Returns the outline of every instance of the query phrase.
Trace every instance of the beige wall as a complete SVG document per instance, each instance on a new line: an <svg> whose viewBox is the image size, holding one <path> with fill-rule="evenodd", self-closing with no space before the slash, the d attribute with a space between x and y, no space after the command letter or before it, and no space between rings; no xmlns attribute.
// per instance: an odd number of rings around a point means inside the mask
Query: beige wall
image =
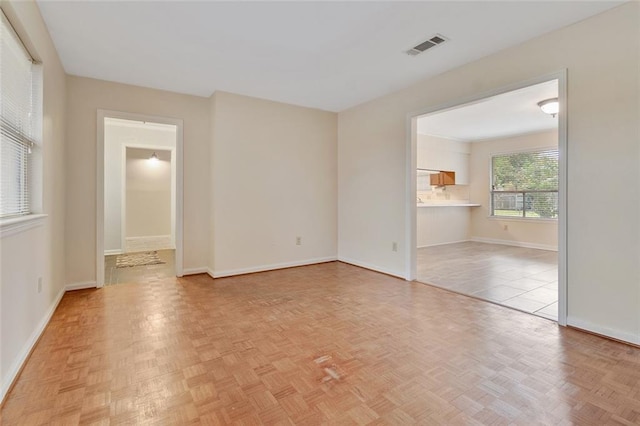
<svg viewBox="0 0 640 426"><path fill-rule="evenodd" d="M62 293L65 283L65 177L65 74L36 4L32 2L2 1L2 9L33 56L43 63L43 115L43 212L48 215L43 226L0 239L0 376L1 382L0 395L1 399L48 317ZM37 293L37 280L42 277L42 291Z"/></svg>
<svg viewBox="0 0 640 426"><path fill-rule="evenodd" d="M125 243L122 239L122 174L123 150L125 145L161 147L168 149L174 149L176 144L176 126L143 125L139 126L128 123L123 123L117 120L106 120L104 131L104 160L105 164L104 171L104 251L112 253L125 250ZM168 236L173 232L167 232Z"/></svg>
<svg viewBox="0 0 640 426"><path fill-rule="evenodd" d="M567 68L568 74L568 261L568 307L569 323L598 332L640 343L640 202L640 147L639 106L640 42L639 2L630 2L609 11L413 85L405 89L339 113L338 161L339 189L339 257L397 275L406 275L409 266L405 237L408 229L406 204L407 118L411 112L432 108L545 75ZM615 170L617 186L607 179L593 179L597 170ZM390 245L394 241L399 242L399 252L393 252ZM599 202L594 204L594 193L598 194ZM374 185L379 191L368 191Z"/></svg>
<svg viewBox="0 0 640 426"><path fill-rule="evenodd" d="M171 151L166 151L128 148L126 162L126 237L142 237L171 235L171 185L172 181L171 160ZM152 163L149 158L155 152L159 159Z"/></svg>
<svg viewBox="0 0 640 426"><path fill-rule="evenodd" d="M471 144L470 171L471 177L470 192L471 200L482 205L472 210L471 219L471 238L479 241L500 242L537 248L556 249L558 244L558 224L555 220L500 219L490 217L490 166L492 156L496 154L536 149L557 147L558 142L556 130L532 134L475 142Z"/></svg>
<svg viewBox="0 0 640 426"><path fill-rule="evenodd" d="M217 275L311 262L326 259L336 259L337 176L336 165L337 122L335 113L300 107L221 92L217 92L212 99L213 128L212 153L213 220L212 257L209 267ZM302 245L296 245L297 236L302 237Z"/></svg>
<svg viewBox="0 0 640 426"><path fill-rule="evenodd" d="M427 169L434 170L451 171L455 172L455 179L456 185L469 185L469 165L470 143L431 135L417 134L417 142L416 151L417 167Z"/></svg>
<svg viewBox="0 0 640 426"><path fill-rule="evenodd" d="M209 190L209 99L79 77L67 76L67 109L68 123L67 144L69 155L66 177L67 199L67 239L66 243L67 265L67 283L96 282L96 159L97 109L103 109L182 119L184 123L184 152L183 159L184 181L184 269L202 268L207 266L208 251L209 203L208 198Z"/></svg>

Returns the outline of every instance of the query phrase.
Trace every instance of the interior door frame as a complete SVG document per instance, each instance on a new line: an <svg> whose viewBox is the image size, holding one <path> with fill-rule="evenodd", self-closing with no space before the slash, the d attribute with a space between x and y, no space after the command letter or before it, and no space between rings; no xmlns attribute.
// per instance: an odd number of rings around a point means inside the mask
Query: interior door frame
<svg viewBox="0 0 640 426"><path fill-rule="evenodd" d="M175 221L175 266L176 276L183 277L183 129L184 125L182 119L171 118L134 113L102 109L97 109L97 142L96 175L96 288L103 288L105 279L104 272L104 142L105 118L110 118L157 123L161 124L176 125L175 157L176 165L175 192L176 196Z"/></svg>
<svg viewBox="0 0 640 426"><path fill-rule="evenodd" d="M417 278L417 206L415 200L416 189L417 147L417 119L422 116L455 108L466 104L475 103L494 96L553 80L558 80L558 96L560 107L558 115L559 184L558 193L558 205L559 209L558 224L558 325L567 326L568 303L567 258L567 180L568 154L567 147L568 142L567 135L568 112L567 105L567 68L555 72L495 89L471 96L430 107L426 107L408 114L406 121L406 208L406 231L405 240L407 244L405 252L407 257L406 264L405 278L411 282Z"/></svg>

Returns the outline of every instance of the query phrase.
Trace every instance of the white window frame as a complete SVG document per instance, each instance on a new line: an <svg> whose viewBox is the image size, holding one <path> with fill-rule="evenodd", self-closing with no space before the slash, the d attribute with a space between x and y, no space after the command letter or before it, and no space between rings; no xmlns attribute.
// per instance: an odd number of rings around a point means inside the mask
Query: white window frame
<svg viewBox="0 0 640 426"><path fill-rule="evenodd" d="M19 35L4 12L0 10L2 26L12 33L13 37L19 44L19 48L24 52L26 59L32 63L31 71L32 77L32 88L30 101L32 106L30 112L33 117L28 130L17 129L20 133L19 137L25 141L25 145L30 150L26 173L28 177L25 190L28 194L27 211L0 217L0 238L20 233L43 224L47 215L42 212L42 169L43 159L42 132L43 110L43 83L42 66L29 51Z"/></svg>
<svg viewBox="0 0 640 426"><path fill-rule="evenodd" d="M558 221L559 214L555 217L538 217L526 216L526 209L524 203L527 194L536 193L554 193L559 194L560 183L558 181L558 189L552 190L532 190L528 189L520 190L494 190L494 158L526 153L539 153L554 150L558 152L558 167L560 166L559 151L559 146L550 146L548 147L540 147L523 150L516 150L504 152L492 153L489 160L489 218L493 219L506 220L537 221ZM523 198L523 202L522 215L515 216L503 215L494 215L494 193L515 194L522 194ZM558 204L560 203L558 194Z"/></svg>

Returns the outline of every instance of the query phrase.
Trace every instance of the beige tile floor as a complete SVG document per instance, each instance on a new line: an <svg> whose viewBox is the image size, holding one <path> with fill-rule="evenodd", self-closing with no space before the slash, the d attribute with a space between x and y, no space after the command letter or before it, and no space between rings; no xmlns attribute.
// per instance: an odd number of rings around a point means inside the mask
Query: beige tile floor
<svg viewBox="0 0 640 426"><path fill-rule="evenodd" d="M557 321L558 302L557 265L557 252L550 251L476 242L464 242L418 249L417 264L417 281L425 283L510 307L552 320Z"/></svg>
<svg viewBox="0 0 640 426"><path fill-rule="evenodd" d="M122 283L148 281L158 280L170 277L175 277L175 250L158 250L158 254L161 260L165 262L164 264L150 265L122 268L117 268L116 263L117 255L105 256L105 285L121 284Z"/></svg>

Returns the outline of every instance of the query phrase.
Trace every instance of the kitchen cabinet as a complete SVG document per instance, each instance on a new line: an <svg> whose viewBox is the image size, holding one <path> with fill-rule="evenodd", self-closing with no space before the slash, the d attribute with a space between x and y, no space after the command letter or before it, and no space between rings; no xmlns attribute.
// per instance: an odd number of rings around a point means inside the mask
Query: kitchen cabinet
<svg viewBox="0 0 640 426"><path fill-rule="evenodd" d="M440 171L439 173L430 175L430 181L431 185L435 186L456 185L455 178L455 171Z"/></svg>

